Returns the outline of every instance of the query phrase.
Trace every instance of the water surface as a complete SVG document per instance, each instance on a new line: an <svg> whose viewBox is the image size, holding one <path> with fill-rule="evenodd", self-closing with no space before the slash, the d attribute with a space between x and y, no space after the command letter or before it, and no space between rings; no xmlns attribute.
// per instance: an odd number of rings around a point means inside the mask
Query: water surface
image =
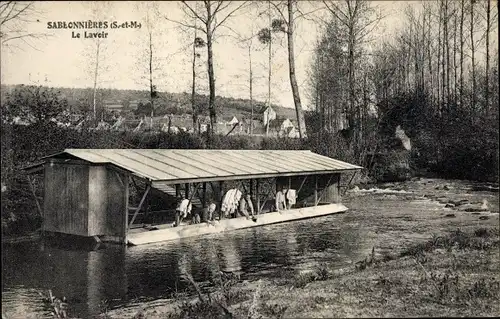
<svg viewBox="0 0 500 319"><path fill-rule="evenodd" d="M483 200L487 199L490 206L498 212L498 193L474 190L479 184L453 181L432 180L416 183L411 182L388 185L393 189L384 191L380 189L352 194L345 202L351 209L346 213L287 223L240 230L228 233L132 247L104 245L96 249L66 242L57 244L40 241L2 245L2 310L9 318L50 317L39 295L51 289L54 295L67 298L72 315L87 318L101 313L105 306L112 308L125 307L142 301L173 297L173 293L188 291L188 284L179 278L181 273L190 272L202 288L209 289L211 280L220 270L240 273L242 279L253 280L263 277L278 277L289 276L297 271L310 270L323 263L340 268L362 259L369 253L375 244L379 250L393 249L396 241L403 239L410 241L418 237L425 238L429 237L429 225L435 220L438 226L446 209L435 201L428 200L423 196L438 192L435 185L453 185L441 195ZM400 226L387 229L384 218L397 218ZM451 221L461 225L467 225L472 223L461 217ZM406 223L412 223L409 231Z"/></svg>

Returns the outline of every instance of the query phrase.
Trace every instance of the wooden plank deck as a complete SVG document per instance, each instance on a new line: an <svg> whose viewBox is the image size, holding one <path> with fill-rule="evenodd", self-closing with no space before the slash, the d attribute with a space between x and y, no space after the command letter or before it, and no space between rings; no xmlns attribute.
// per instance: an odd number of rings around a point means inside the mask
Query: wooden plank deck
<svg viewBox="0 0 500 319"><path fill-rule="evenodd" d="M324 205L285 210L280 213L276 212L258 215L257 221L248 220L244 217L229 219L224 219L220 221L214 221L213 225L205 223L175 227L168 225L158 225L156 230L136 229L130 230L127 237L129 245L139 245L164 241L177 240L183 238L198 236L229 231L278 223L316 217L348 211L347 207L341 204L328 204Z"/></svg>

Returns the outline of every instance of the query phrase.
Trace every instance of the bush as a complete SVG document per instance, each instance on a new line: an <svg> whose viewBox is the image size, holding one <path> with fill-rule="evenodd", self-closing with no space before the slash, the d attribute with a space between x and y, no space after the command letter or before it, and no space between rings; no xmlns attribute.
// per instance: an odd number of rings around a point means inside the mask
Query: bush
<svg viewBox="0 0 500 319"><path fill-rule="evenodd" d="M411 170L409 164L409 155L410 155L408 151L393 151L386 154L377 157L373 166L371 169L371 176L379 182L391 182L402 181L406 180L411 177Z"/></svg>

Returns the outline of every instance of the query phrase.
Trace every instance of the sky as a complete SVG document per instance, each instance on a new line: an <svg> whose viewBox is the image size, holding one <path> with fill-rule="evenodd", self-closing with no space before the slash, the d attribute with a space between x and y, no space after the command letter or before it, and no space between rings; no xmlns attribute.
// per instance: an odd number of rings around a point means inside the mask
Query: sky
<svg viewBox="0 0 500 319"><path fill-rule="evenodd" d="M22 26L30 32L49 34L48 37L27 43L21 41L11 42L12 46L1 48L1 83L6 84L40 84L61 87L73 87L80 88L93 86L93 72L95 65L96 43L94 39L83 38L85 32L96 31L79 29L48 29L48 23L80 21L116 21L120 23L128 21L141 22L141 28L105 29L108 35L101 43L100 50L98 86L104 88L149 90L147 78L147 51L148 29L144 23L148 12L152 22L154 62L154 81L160 91L175 92L190 92L192 80L191 62L193 30L181 30L178 24L168 20L185 21L181 3L172 1L155 3L145 2L83 2L36 2L35 7L39 13L33 21ZM249 52L247 44L236 41L234 35L245 38L267 25L267 17L258 14L266 9L265 3L240 12L229 20L226 28L220 28L213 48L217 95L239 98L249 98ZM306 109L309 104L307 90L307 76L313 56L314 45L320 33L316 23L306 19L302 19L297 22L295 39L296 73L300 94ZM288 107L294 107L288 72L288 59L285 36L276 36L273 44L272 75L272 102ZM268 50L254 38L250 52L252 61L254 98L263 101L267 98ZM372 1L386 14L377 31L380 36L389 36L400 24L401 13L407 1ZM206 74L206 49L198 49L199 57L196 69L199 76L197 92L208 93ZM314 11L321 2L302 1L299 5L306 11ZM315 11L314 16L327 14L321 11ZM80 38L74 38L73 34L80 33Z"/></svg>

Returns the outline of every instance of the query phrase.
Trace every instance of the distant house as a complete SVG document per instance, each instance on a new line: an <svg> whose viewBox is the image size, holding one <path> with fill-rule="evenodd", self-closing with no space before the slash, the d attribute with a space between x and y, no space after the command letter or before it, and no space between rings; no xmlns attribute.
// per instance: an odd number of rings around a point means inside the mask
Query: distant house
<svg viewBox="0 0 500 319"><path fill-rule="evenodd" d="M104 100L103 103L105 108L112 110L120 110L124 108L123 102L120 100Z"/></svg>
<svg viewBox="0 0 500 319"><path fill-rule="evenodd" d="M298 129L294 127L288 127L279 133L281 137L296 138L300 137L300 135Z"/></svg>
<svg viewBox="0 0 500 319"><path fill-rule="evenodd" d="M228 124L233 125L237 124L238 123L239 123L238 119L234 116L232 118L228 123Z"/></svg>
<svg viewBox="0 0 500 319"><path fill-rule="evenodd" d="M295 126L291 120L287 118L287 119L284 120L281 124L280 129L283 131L290 127L295 127Z"/></svg>
<svg viewBox="0 0 500 319"><path fill-rule="evenodd" d="M263 121L264 125L268 124L271 121L276 119L276 113L274 109L273 108L269 106L270 107L265 108L262 113L263 115Z"/></svg>
<svg viewBox="0 0 500 319"><path fill-rule="evenodd" d="M239 120L234 116L223 116L219 118L218 118L217 122L218 124L222 124L230 126L232 126L237 123L239 123Z"/></svg>
<svg viewBox="0 0 500 319"><path fill-rule="evenodd" d="M193 128L193 123L192 116L187 114L183 115L171 115L170 118L171 123L170 124L172 127L175 126L184 131L188 131Z"/></svg>
<svg viewBox="0 0 500 319"><path fill-rule="evenodd" d="M142 103L144 105L148 103L149 101L145 99L135 99L137 100L133 100L129 101L129 108L135 110L137 109L140 103Z"/></svg>

